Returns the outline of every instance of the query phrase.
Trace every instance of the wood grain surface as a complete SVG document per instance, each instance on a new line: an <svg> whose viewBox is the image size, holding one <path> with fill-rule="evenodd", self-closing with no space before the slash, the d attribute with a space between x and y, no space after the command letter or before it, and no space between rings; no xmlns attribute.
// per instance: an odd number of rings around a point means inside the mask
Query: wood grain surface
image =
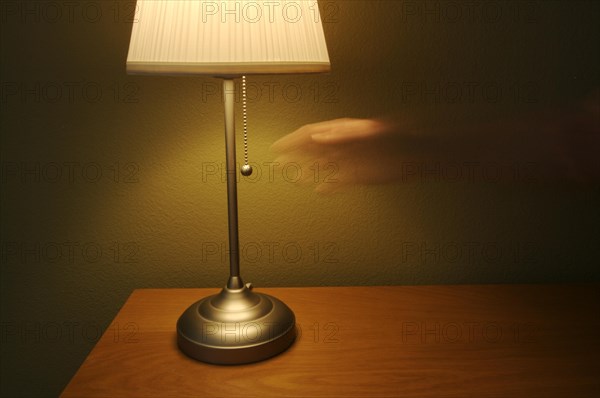
<svg viewBox="0 0 600 398"><path fill-rule="evenodd" d="M465 285L459 286L269 288L255 290L279 297L295 311L300 335L293 346L285 353L264 362L238 366L217 366L197 362L181 354L176 347L175 326L177 318L190 304L207 295L216 293L219 289L141 289L133 293L64 391L63 397L327 397L600 397L600 285Z"/></svg>

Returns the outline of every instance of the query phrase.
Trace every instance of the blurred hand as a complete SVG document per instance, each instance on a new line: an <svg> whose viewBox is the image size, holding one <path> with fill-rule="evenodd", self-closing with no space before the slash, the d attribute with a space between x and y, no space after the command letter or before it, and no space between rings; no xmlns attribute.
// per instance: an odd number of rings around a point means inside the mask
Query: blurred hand
<svg viewBox="0 0 600 398"><path fill-rule="evenodd" d="M411 170L436 170L464 165L494 166L502 172L498 181L516 181L513 170L527 167L528 175L520 180L535 181L571 180L582 182L597 181L600 177L600 162L597 155L600 150L600 91L595 91L587 100L572 109L548 109L525 118L491 121L483 125L454 126L450 124L435 132L419 131L419 124L404 116L393 122L376 119L360 119L344 118L306 125L278 140L270 147L278 155L276 161L282 169L296 172L290 179L316 184L316 192L333 192L354 184L379 184L397 181L407 182L407 177L416 175Z"/></svg>

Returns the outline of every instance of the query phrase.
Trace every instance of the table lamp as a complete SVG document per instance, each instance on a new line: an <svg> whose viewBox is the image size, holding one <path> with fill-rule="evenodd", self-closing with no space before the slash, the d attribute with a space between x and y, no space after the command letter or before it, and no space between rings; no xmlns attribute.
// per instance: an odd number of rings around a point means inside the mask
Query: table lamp
<svg viewBox="0 0 600 398"><path fill-rule="evenodd" d="M284 352L296 338L295 317L291 309L281 301L269 295L253 292L251 284L244 284L240 275L234 109L235 95L234 79L252 74L329 72L330 64L317 0L280 1L266 0L213 1L199 0L138 0L127 60L127 72L133 74L168 75L208 75L223 79L225 124L230 272L226 285L218 294L203 298L190 306L179 318L177 324L177 345L183 353L200 361L217 364L239 364L259 361ZM246 163L241 169L243 175L251 173L245 150ZM244 100L244 133L246 133L246 105Z"/></svg>

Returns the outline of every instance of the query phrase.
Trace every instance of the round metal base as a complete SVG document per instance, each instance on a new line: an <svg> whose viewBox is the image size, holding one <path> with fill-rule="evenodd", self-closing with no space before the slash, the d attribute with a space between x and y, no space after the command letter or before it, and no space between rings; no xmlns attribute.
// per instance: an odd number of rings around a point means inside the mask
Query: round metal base
<svg viewBox="0 0 600 398"><path fill-rule="evenodd" d="M296 336L295 317L291 309L281 301L269 295L252 292L247 286L238 289L224 288L219 294L207 297L193 304L182 314L177 323L177 342L181 351L192 358L208 363L228 365L249 363L264 360L285 351L293 342Z"/></svg>

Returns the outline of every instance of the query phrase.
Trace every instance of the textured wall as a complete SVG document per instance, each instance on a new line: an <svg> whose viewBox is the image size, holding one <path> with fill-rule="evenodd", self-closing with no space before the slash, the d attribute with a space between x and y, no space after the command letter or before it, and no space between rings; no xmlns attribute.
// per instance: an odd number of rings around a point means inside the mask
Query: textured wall
<svg viewBox="0 0 600 398"><path fill-rule="evenodd" d="M354 187L331 196L314 193L315 184L293 184L280 172L269 178L266 163L275 159L268 149L275 140L307 123L342 117L368 117L402 113L420 115L426 125L468 124L511 118L578 100L599 84L598 27L599 8L597 2L486 2L473 8L472 2L402 1L332 1L321 3L333 72L323 76L251 77L250 82L261 88L260 97L250 101L250 158L263 166L257 182L241 181L239 189L243 276L257 286L546 282L598 280L598 191L588 185L575 183L534 183L517 180L500 183L464 180ZM127 76L124 71L131 26L128 2L55 2L59 15L44 2L2 2L2 144L1 238L2 396L53 396L60 392L133 289L151 287L204 287L224 285L226 274L226 194L224 181L210 173L224 161L223 116L218 79L185 77L176 78ZM470 82L500 90L501 95L492 102L479 88L473 101L463 92L456 101L445 91ZM441 97L406 97L406 88L421 85L441 87ZM300 99L292 102L294 87L302 90Z"/></svg>

